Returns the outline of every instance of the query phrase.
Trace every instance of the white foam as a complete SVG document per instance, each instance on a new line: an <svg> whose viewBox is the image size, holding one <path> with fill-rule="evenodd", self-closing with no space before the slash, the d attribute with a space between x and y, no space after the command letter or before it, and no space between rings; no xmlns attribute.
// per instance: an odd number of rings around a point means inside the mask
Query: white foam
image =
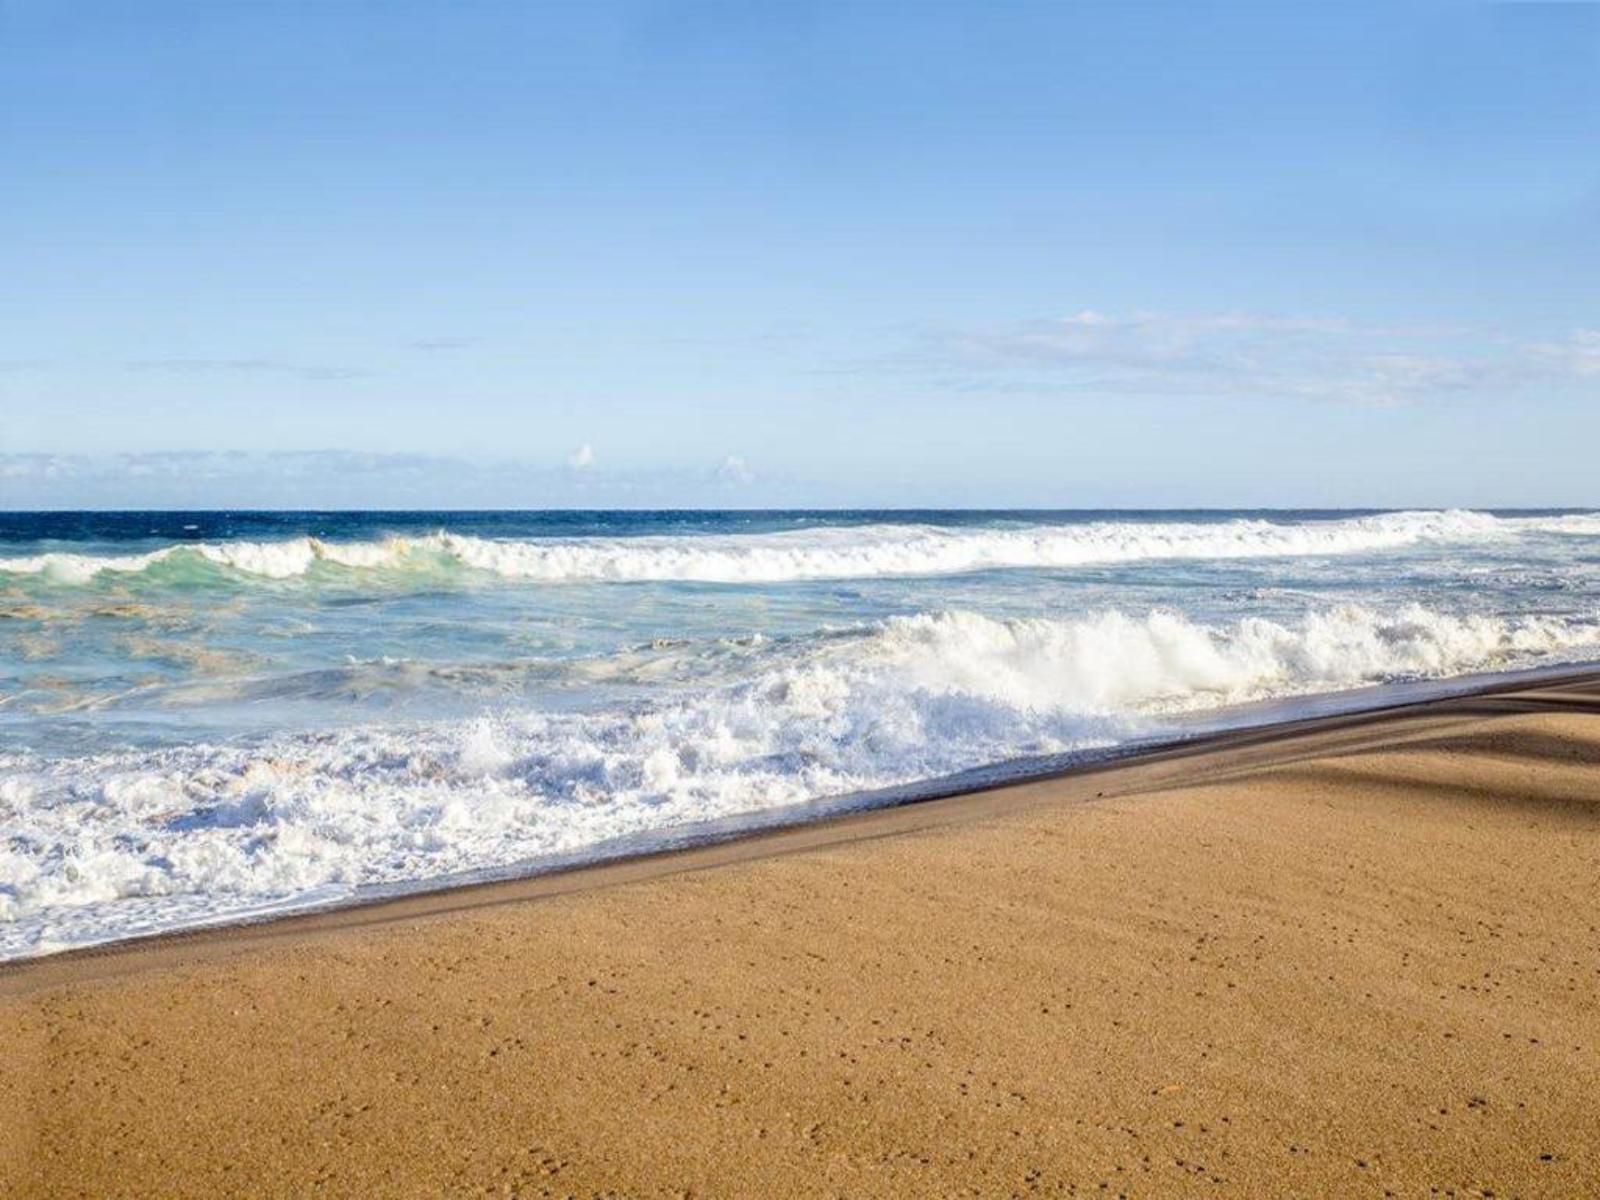
<svg viewBox="0 0 1600 1200"><path fill-rule="evenodd" d="M613 838L664 835L687 824L754 813L795 802L938 777L1003 760L1109 744L1151 729L1161 715L1389 680L1600 657L1600 622L1592 617L1450 615L1411 604L1388 613L1344 604L1286 624L1257 618L1211 627L1165 611L1005 621L962 610L892 619L851 636L765 644L748 680L602 711L525 713L458 721L279 735L259 745L203 745L52 760L0 754L0 958L327 901L358 889L496 869L546 855L579 853Z"/></svg>
<svg viewBox="0 0 1600 1200"><path fill-rule="evenodd" d="M347 568L372 570L404 566L415 547L404 538L392 538L374 542L330 543L309 536L274 542L195 543L170 546L139 555L95 555L56 551L31 556L0 559L0 574L39 575L54 583L84 585L102 573L135 574L174 560L195 559L245 575L273 579L302 577L321 561Z"/></svg>
<svg viewBox="0 0 1600 1200"><path fill-rule="evenodd" d="M1177 613L1157 610L1136 618L1114 610L1076 621L1039 618L998 621L974 613L956 612L890 619L881 635L879 653L892 653L917 682L1002 698L1018 708L1065 706L1075 711L1112 714L1177 712L1341 689L1401 679L1434 678L1600 654L1600 617L1449 615L1410 603L1384 615L1362 605L1348 604L1311 612L1292 625L1250 616L1225 629L1196 623Z"/></svg>
<svg viewBox="0 0 1600 1200"><path fill-rule="evenodd" d="M101 573L132 574L141 572L171 556L178 548L170 547L140 555L89 555L61 552L53 552L30 556L0 559L0 574L41 576L52 582L70 585L80 585L90 582Z"/></svg>
<svg viewBox="0 0 1600 1200"><path fill-rule="evenodd" d="M1501 518L1509 528L1525 532L1580 536L1600 536L1600 513L1581 513L1550 516Z"/></svg>
<svg viewBox="0 0 1600 1200"><path fill-rule="evenodd" d="M209 562L248 574L275 579L291 578L305 574L317 558L316 543L311 538L299 538L288 541L273 543L235 542L218 545L200 544L192 549Z"/></svg>
<svg viewBox="0 0 1600 1200"><path fill-rule="evenodd" d="M1209 524L1116 522L1000 528L956 528L922 525L873 525L765 534L552 541L495 541L452 534L440 535L444 550L466 566L509 578L556 582L574 580L750 583L949 574L1006 568L1057 568L1158 559L1218 559L1350 554L1436 541L1468 540L1512 535L1494 516L1468 512L1418 512L1285 524L1256 520L1233 520Z"/></svg>
<svg viewBox="0 0 1600 1200"><path fill-rule="evenodd" d="M920 576L1014 568L1061 568L1167 559L1209 560L1352 555L1421 545L1483 542L1533 534L1600 535L1600 514L1502 518L1475 511L1396 512L1363 517L1285 522L1258 520L1041 524L1012 528L884 524L758 534L516 540L494 540L446 532L428 536L336 544L307 536L278 542L235 542L173 546L135 556L98 556L59 552L0 560L0 574L34 574L64 584L84 584L103 572L137 573L181 555L195 558L247 577L285 579L303 576L321 564L347 570L399 570L459 567L507 579L549 583L580 581L763 583L796 580Z"/></svg>

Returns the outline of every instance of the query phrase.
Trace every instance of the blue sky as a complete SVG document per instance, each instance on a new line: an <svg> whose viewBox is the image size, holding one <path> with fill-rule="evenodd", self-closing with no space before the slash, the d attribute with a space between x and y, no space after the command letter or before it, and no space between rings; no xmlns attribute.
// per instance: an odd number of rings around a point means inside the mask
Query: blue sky
<svg viewBox="0 0 1600 1200"><path fill-rule="evenodd" d="M0 505L1218 505L1593 504L1600 429L1600 7L1591 4L1277 5L654 3L112 3L0 0Z"/></svg>

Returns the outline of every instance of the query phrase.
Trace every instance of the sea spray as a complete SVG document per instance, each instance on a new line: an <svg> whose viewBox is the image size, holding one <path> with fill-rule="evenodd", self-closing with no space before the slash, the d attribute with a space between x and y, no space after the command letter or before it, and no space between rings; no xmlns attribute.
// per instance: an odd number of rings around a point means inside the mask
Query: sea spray
<svg viewBox="0 0 1600 1200"><path fill-rule="evenodd" d="M1387 611L1353 603L1317 608L1290 622L1251 616L1229 623L1201 623L1171 609L1004 618L959 609L897 616L846 631L746 645L738 681L677 687L650 699L563 712L499 709L467 719L278 733L269 738L53 757L28 753L0 754L0 812L10 833L0 848L0 957L200 922L307 907L377 887L482 873L712 821L941 777L991 764L1091 750L1158 733L1174 715L1374 683L1600 656L1600 622L1593 617L1452 615L1412 603Z"/></svg>

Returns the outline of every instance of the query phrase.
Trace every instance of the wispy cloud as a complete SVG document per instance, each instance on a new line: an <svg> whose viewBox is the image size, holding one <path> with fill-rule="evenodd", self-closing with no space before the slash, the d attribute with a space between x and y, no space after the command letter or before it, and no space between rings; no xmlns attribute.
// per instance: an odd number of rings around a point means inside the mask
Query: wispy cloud
<svg viewBox="0 0 1600 1200"><path fill-rule="evenodd" d="M1530 348L1532 353L1557 368L1583 376L1600 375L1600 329L1581 329L1574 331L1563 340L1533 344Z"/></svg>
<svg viewBox="0 0 1600 1200"><path fill-rule="evenodd" d="M308 381L330 381L365 377L371 374L368 369L342 365L310 364L267 357L234 358L165 357L133 360L124 364L131 371L190 375L219 374L245 375L249 374L286 376Z"/></svg>
<svg viewBox="0 0 1600 1200"><path fill-rule="evenodd" d="M602 469L597 463L577 471L559 461L465 459L423 454L372 453L344 450L257 452L233 451L171 451L102 455L0 453L0 509L220 507L301 508L391 507L406 508L674 507L727 504L731 487L764 489L758 499L765 503L794 502L784 480L757 480L742 458L653 469Z"/></svg>
<svg viewBox="0 0 1600 1200"><path fill-rule="evenodd" d="M1142 313L1124 317L1086 309L1070 316L976 329L948 330L928 335L902 362L937 370L945 385L973 391L1000 385L1006 390L1066 389L1105 394L1286 397L1369 405L1396 405L1473 392L1508 391L1600 374L1600 332L1580 331L1563 340L1537 343L1426 325L1369 325L1338 317L1237 313L1185 315Z"/></svg>

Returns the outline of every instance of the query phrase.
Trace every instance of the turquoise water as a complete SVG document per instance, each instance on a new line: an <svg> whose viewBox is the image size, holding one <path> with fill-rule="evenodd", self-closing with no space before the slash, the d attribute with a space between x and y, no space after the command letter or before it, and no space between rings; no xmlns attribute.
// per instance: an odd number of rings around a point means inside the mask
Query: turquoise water
<svg viewBox="0 0 1600 1200"><path fill-rule="evenodd" d="M0 514L0 957L357 898L376 890L520 869L669 841L710 822L753 822L787 806L831 802L981 768L1070 757L1176 732L1199 714L1224 725L1237 706L1382 684L1600 658L1600 515L1570 512Z"/></svg>

